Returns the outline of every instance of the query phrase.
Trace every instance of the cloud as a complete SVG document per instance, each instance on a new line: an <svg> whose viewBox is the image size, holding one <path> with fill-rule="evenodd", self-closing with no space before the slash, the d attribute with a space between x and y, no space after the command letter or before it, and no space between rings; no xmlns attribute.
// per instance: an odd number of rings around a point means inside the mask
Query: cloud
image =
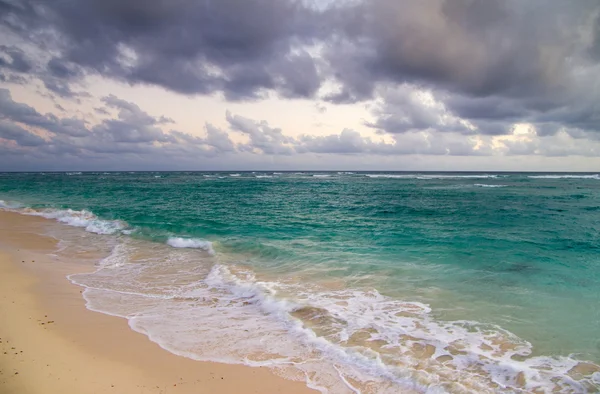
<svg viewBox="0 0 600 394"><path fill-rule="evenodd" d="M193 169L208 165L212 168L248 168L249 163L272 166L277 162L280 169L295 163L310 167L320 163L348 163L345 158L353 156L356 170L366 160L400 158L404 156L459 157L539 156L544 157L594 157L600 154L600 136L592 132L550 124L538 125L512 125L510 131L482 131L484 123L479 123L477 132L465 132L460 122L446 113L447 109L428 95L421 95L421 91L406 86L387 92L395 97L383 102L384 108L393 107L390 103L401 102L408 120L400 123L411 127L370 137L350 128L326 135L303 134L295 138L264 120L256 120L228 112L224 115L228 129L221 129L207 123L197 136L164 128L171 125L166 117L150 115L135 104L112 95L106 96L102 100L110 112L116 112L116 117L108 117L91 126L81 119L42 114L26 104L15 102L8 90L0 89L0 148L11 161L0 161L11 168L31 169L32 163L38 163L40 169L54 168L60 164L65 168L87 168L93 164L102 167L115 169L132 168L145 165L168 168ZM492 122L490 127L501 124Z"/></svg>
<svg viewBox="0 0 600 394"><path fill-rule="evenodd" d="M53 133L62 134L77 137L85 136L90 133L82 120L74 118L59 118L51 114L42 115L32 107L22 103L18 103L13 100L9 90L0 88L0 119L4 119L32 127L36 127L41 128Z"/></svg>
<svg viewBox="0 0 600 394"><path fill-rule="evenodd" d="M0 69L6 69L21 73L25 73L31 70L33 67L29 60L26 57L24 52L16 46L12 46L0 45Z"/></svg>
<svg viewBox="0 0 600 394"><path fill-rule="evenodd" d="M422 90L408 84L404 84L394 88L382 89L381 98L373 110L373 114L376 118L376 122L367 122L368 126L390 134L397 134L412 131L432 130L454 132L473 133L475 127L466 120L455 115L452 111L448 110L443 102L436 99L430 91Z"/></svg>
<svg viewBox="0 0 600 394"><path fill-rule="evenodd" d="M45 44L60 52L60 57L55 57L47 63L48 75L69 80L81 75L83 70L133 83L152 84L185 94L205 94L222 90L230 99L258 98L264 89L278 89L285 97L311 97L319 87L320 81L314 60L308 52L299 50L309 31L306 25L314 22L309 18L313 11L292 0L250 0L242 2L234 0L205 1L179 0L172 2L161 0L142 1L136 0L77 0L43 3L26 0L18 6L4 3L3 24L19 36L31 41L46 31Z"/></svg>
<svg viewBox="0 0 600 394"><path fill-rule="evenodd" d="M24 147L33 147L43 145L46 141L39 136L30 132L15 124L4 120L0 120L0 138L3 139L13 141L19 146Z"/></svg>
<svg viewBox="0 0 600 394"><path fill-rule="evenodd" d="M587 131L600 131L598 110L600 70L600 4L595 1L530 0L363 0L335 2L317 7L308 2L296 0L173 0L69 0L49 2L30 0L11 2L0 1L0 26L7 37L39 49L26 52L14 45L0 46L0 80L9 83L26 83L30 77L39 79L48 90L64 98L82 97L77 85L88 76L97 75L133 85L153 85L186 95L221 93L229 101L260 100L275 92L282 99L319 98L336 105L376 100L375 121L369 125L391 135L419 130L498 135L511 133L515 123L550 124ZM284 143L264 142L264 148L289 152ZM431 106L415 96L429 94Z"/></svg>
<svg viewBox="0 0 600 394"><path fill-rule="evenodd" d="M259 122L238 115L234 115L227 111L226 118L231 129L242 133L248 136L251 141L247 144L241 145L240 150L251 152L258 150L265 154L276 154L291 155L295 151L293 145L295 141L293 138L285 136L280 128L271 128L266 121Z"/></svg>

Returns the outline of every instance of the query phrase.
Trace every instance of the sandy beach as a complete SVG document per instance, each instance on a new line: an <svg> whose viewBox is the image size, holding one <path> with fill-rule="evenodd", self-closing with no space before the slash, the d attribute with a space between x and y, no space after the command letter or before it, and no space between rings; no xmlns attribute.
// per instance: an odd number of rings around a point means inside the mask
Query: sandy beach
<svg viewBox="0 0 600 394"><path fill-rule="evenodd" d="M91 268L64 263L48 256L56 247L56 240L38 234L39 230L49 222L45 219L6 212L0 212L0 380L0 394L47 393L239 393L314 393L302 382L290 381L277 376L265 368L261 368L196 361L168 353L143 335L130 330L126 320L86 310L80 287L71 284L66 278L67 274Z"/></svg>

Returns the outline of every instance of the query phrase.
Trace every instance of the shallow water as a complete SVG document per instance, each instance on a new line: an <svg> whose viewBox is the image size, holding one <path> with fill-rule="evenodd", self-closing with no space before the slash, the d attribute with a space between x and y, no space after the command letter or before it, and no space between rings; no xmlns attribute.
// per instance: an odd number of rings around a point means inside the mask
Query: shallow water
<svg viewBox="0 0 600 394"><path fill-rule="evenodd" d="M288 378L306 380L310 386L329 392L445 392L574 392L597 391L600 383L600 319L600 266L598 230L600 226L600 176L594 174L366 173L116 173L0 174L0 206L23 213L44 216L72 226L57 236L69 247L83 248L71 228L79 227L111 251L93 273L72 275L69 279L87 288L84 294L90 309L128 318L130 326L172 352L196 359L269 366Z"/></svg>

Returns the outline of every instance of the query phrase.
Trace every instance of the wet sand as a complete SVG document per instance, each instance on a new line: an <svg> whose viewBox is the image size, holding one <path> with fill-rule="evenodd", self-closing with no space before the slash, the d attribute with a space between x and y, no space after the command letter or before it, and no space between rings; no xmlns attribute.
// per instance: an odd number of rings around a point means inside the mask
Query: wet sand
<svg viewBox="0 0 600 394"><path fill-rule="evenodd" d="M167 352L144 336L131 330L126 320L86 310L80 287L71 284L66 278L67 274L88 270L92 267L58 261L47 255L56 249L57 241L38 234L47 223L46 219L0 211L0 394L109 393L135 394L140 393L195 393L316 393L301 382L290 381L275 375L268 369L190 360Z"/></svg>

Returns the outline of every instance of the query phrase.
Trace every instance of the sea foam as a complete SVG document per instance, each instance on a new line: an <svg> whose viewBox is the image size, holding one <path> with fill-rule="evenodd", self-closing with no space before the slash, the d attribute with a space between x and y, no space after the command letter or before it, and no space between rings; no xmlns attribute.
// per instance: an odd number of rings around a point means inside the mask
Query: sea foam
<svg viewBox="0 0 600 394"><path fill-rule="evenodd" d="M86 287L84 294L89 309L127 318L131 327L173 353L194 359L268 367L285 377L306 381L308 385L323 392L340 393L362 392L395 393L399 391L428 393L463 392L495 393L499 390L510 392L548 392L583 393L595 384L596 375L579 376L574 372L580 362L570 357L532 356L533 349L530 343L497 326L470 321L440 321L433 318L431 307L422 303L394 299L381 294L374 289L351 289L333 290L306 283L259 280L253 271L246 268L216 264L203 276L197 263L190 268L190 260L170 254L152 261L127 264L128 259L137 253L126 246L117 247L95 273L70 275L72 282Z"/></svg>
<svg viewBox="0 0 600 394"><path fill-rule="evenodd" d="M487 184L475 184L473 185L477 187L492 188L498 188L507 187L507 185L503 185Z"/></svg>
<svg viewBox="0 0 600 394"><path fill-rule="evenodd" d="M557 175L534 175L528 176L528 178L535 179L596 179L596 180L600 179L600 175L599 174L587 175L575 175L567 174L561 175L555 174Z"/></svg>
<svg viewBox="0 0 600 394"><path fill-rule="evenodd" d="M119 220L109 220L101 219L91 212L87 210L57 209L49 208L39 210L26 207L20 203L14 202L6 202L0 199L0 208L11 211L20 213L26 215L43 217L47 219L52 219L70 226L83 228L89 232L99 234L116 234L128 228L127 222Z"/></svg>
<svg viewBox="0 0 600 394"><path fill-rule="evenodd" d="M215 253L213 249L212 244L210 241L200 239L186 238L176 237L172 237L167 240L167 244L175 248L185 248L202 249L206 251L211 254Z"/></svg>

